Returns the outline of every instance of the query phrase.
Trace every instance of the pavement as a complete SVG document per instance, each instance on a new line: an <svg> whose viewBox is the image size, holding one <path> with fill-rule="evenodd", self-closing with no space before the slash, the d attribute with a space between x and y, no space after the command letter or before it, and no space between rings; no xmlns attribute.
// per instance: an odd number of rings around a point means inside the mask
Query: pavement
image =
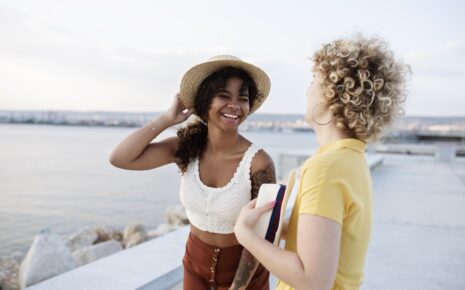
<svg viewBox="0 0 465 290"><path fill-rule="evenodd" d="M386 155L383 164L372 171L373 187L373 202L374 210L372 235L365 268L365 282L360 289L381 290L399 289L414 290L465 289L465 160L461 158L448 163L437 162L431 157L417 157L405 155Z"/></svg>

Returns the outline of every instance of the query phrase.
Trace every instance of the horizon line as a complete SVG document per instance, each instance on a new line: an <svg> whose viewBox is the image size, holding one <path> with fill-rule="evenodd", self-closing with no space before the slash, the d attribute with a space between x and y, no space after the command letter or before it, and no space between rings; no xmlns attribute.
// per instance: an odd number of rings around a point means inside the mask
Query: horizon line
<svg viewBox="0 0 465 290"><path fill-rule="evenodd" d="M0 112L56 112L79 113L112 113L135 114L159 114L165 111L122 111L100 110L81 110L59 109L4 109L0 108ZM465 116L455 115L432 115L410 114L406 114L401 117L412 117L435 118L465 118ZM254 115L263 115L267 114L274 115L296 115L305 116L305 113L277 112L255 112Z"/></svg>

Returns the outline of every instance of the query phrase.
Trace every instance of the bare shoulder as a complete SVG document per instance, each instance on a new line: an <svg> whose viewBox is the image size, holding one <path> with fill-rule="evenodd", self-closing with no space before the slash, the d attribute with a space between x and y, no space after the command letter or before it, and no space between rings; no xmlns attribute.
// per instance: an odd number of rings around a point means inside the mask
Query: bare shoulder
<svg viewBox="0 0 465 290"><path fill-rule="evenodd" d="M252 160L251 169L251 174L252 174L258 171L266 169L272 167L274 172L274 163L272 159L268 153L264 150L260 149L256 154Z"/></svg>
<svg viewBox="0 0 465 290"><path fill-rule="evenodd" d="M251 180L252 188L252 198L257 197L260 186L264 183L276 183L276 175L275 170L274 163L270 156L263 150L259 150L252 160L250 176Z"/></svg>

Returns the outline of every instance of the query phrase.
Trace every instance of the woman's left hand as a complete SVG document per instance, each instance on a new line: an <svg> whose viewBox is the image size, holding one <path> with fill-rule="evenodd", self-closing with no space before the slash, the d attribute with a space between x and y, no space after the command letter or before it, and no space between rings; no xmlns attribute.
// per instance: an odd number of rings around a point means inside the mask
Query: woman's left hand
<svg viewBox="0 0 465 290"><path fill-rule="evenodd" d="M234 230L236 237L240 243L246 232L252 231L261 216L273 208L275 204L275 200L269 203L259 207L255 207L257 199L254 199L247 204L247 205L243 207L240 213L235 225Z"/></svg>

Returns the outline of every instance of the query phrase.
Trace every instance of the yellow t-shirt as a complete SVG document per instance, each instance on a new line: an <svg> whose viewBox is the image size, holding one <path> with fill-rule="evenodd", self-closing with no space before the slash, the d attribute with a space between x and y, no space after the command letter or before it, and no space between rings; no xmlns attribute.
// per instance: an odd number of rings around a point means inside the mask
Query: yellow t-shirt
<svg viewBox="0 0 465 290"><path fill-rule="evenodd" d="M332 289L359 289L363 280L365 259L371 232L372 209L371 196L371 177L364 153L367 144L357 139L344 139L320 148L315 155L311 157L304 163L297 195L295 203L289 223L285 248L290 251L297 252L297 231L299 215L304 214L312 214L328 218L337 222L341 225L340 253L336 278ZM294 289L280 280L276 289L283 290Z"/></svg>

